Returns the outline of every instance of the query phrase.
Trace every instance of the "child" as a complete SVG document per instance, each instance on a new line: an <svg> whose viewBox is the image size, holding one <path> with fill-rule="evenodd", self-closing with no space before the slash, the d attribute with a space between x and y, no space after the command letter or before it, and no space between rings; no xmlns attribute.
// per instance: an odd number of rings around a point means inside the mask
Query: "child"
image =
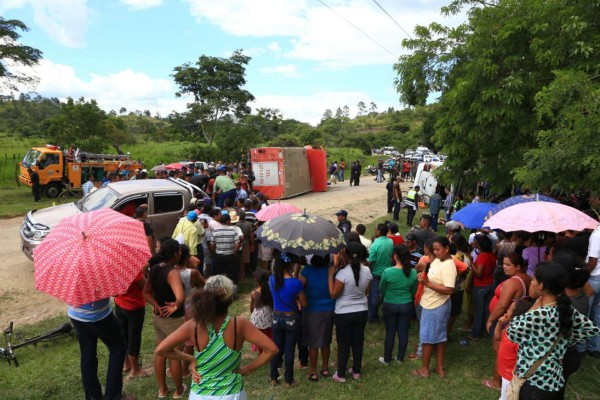
<svg viewBox="0 0 600 400"><path fill-rule="evenodd" d="M497 359L498 371L502 379L501 393L500 400L507 400L506 391L512 379L517 360L518 345L509 340L507 334L506 329L513 318L526 313L531 307L533 303L526 298L522 298L513 302L510 306L505 315L498 319L494 334L494 339L500 341L499 348L497 354Z"/></svg>
<svg viewBox="0 0 600 400"><path fill-rule="evenodd" d="M257 270L254 274L255 281L258 287L250 293L250 310L251 314L250 321L262 332L271 339L272 339L273 303L272 295L269 286L269 272L264 270ZM252 344L252 351L262 353L262 349Z"/></svg>

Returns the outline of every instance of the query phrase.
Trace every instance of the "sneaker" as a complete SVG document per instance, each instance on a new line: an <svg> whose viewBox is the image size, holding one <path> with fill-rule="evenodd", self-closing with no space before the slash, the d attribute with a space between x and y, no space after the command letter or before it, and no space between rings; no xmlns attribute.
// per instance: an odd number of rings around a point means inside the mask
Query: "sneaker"
<svg viewBox="0 0 600 400"><path fill-rule="evenodd" d="M351 368L347 371L352 375L353 379L358 380L362 379L361 378L361 374L359 373L354 373L352 368Z"/></svg>
<svg viewBox="0 0 600 400"><path fill-rule="evenodd" d="M346 382L346 379L342 377L338 376L337 370L332 377L333 380L341 383Z"/></svg>
<svg viewBox="0 0 600 400"><path fill-rule="evenodd" d="M378 360L380 363L386 366L389 366L389 362L386 362L384 358L385 357L379 357Z"/></svg>

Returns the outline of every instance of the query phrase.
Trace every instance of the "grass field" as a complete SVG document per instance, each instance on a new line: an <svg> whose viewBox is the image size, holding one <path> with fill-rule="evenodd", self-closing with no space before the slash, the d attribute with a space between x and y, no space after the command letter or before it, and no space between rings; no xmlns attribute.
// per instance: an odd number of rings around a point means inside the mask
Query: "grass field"
<svg viewBox="0 0 600 400"><path fill-rule="evenodd" d="M289 399L296 400L337 398L344 400L400 398L404 399L469 400L496 400L499 393L483 387L479 382L490 375L493 356L490 340L484 340L464 346L457 344L462 335L454 331L448 347L447 366L448 379L442 380L433 374L427 381L410 375L410 370L419 366L419 361L406 361L401 365L382 366L376 359L383 353L384 329L382 325L368 325L366 330L365 351L363 363L363 379L359 381L350 380L342 384L324 378L317 383L308 381L305 376L305 370L295 369L295 378L299 383L290 389L270 386L268 365L264 367L245 379L245 385L250 399ZM16 350L22 367L16 368L0 363L0 376L1 398L5 400L20 399L50 399L73 400L83 398L79 369L79 353L77 341L73 336L33 347L29 346ZM566 399L600 399L600 361L587 357L581 369L571 380ZM158 388L155 377L148 377L126 384L125 391L142 399L155 398ZM142 358L145 367L152 366L152 353L155 346L151 315L147 312L143 333ZM41 333L57 326L66 320L66 316L60 316L32 326L17 327L18 337L22 338ZM231 314L248 315L247 295L252 288L252 283L248 280L243 283L241 290L244 294L231 308ZM99 345L98 351L101 382L103 382L107 363L107 353L104 345ZM418 327L414 322L411 327L409 350L413 350L417 343ZM255 356L246 344L243 355L243 362L247 363ZM331 370L335 369L335 344L333 344Z"/></svg>

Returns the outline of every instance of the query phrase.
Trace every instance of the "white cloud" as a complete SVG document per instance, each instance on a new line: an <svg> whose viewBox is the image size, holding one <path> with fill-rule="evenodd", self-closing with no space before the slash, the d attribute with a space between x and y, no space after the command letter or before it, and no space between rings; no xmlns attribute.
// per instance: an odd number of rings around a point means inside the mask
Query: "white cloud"
<svg viewBox="0 0 600 400"><path fill-rule="evenodd" d="M299 78L305 76L299 72L299 68L298 65L286 64L288 65L281 65L272 67L268 67L260 68L259 70L264 73L269 74L278 74L282 75L286 77L295 78Z"/></svg>
<svg viewBox="0 0 600 400"><path fill-rule="evenodd" d="M38 25L55 41L67 47L80 48L85 46L85 34L87 30L87 23L88 11L85 0L4 0L2 5L0 5L0 13L13 8L22 8L29 4L33 10L34 21Z"/></svg>
<svg viewBox="0 0 600 400"><path fill-rule="evenodd" d="M277 53L280 52L281 52L281 48L278 42L274 41L275 42L272 42L266 47L270 50Z"/></svg>
<svg viewBox="0 0 600 400"><path fill-rule="evenodd" d="M305 96L259 95L257 95L254 105L255 109L262 108L276 108L280 110L285 118L291 118L314 125L319 123L326 109L330 109L334 114L338 107L342 108L347 104L350 109L350 116L353 117L357 111L356 104L360 101L364 101L367 105L374 100L367 94L363 92L343 91L337 92L315 92ZM391 107L397 107L397 104L382 104L377 104L379 113Z"/></svg>
<svg viewBox="0 0 600 400"><path fill-rule="evenodd" d="M189 5L191 14L200 23L209 23L220 27L224 32L238 36L265 37L286 37L290 47L282 53L290 59L315 61L327 68L342 68L357 65L372 65L391 64L397 61L398 56L406 52L402 47L401 42L407 35L380 9L373 2L361 0L331 0L326 3L335 11L313 1L303 0L221 0L217 2L207 2L203 0L185 0ZM412 33L416 24L426 25L433 21L441 21L439 8L448 2L444 0L424 0L408 2L379 1L406 32ZM267 47L274 51L282 51L278 42L273 42ZM442 21L451 25L456 25L461 17ZM339 15L355 25L373 40L370 39L343 19Z"/></svg>
<svg viewBox="0 0 600 400"><path fill-rule="evenodd" d="M127 6L130 10L135 11L161 6L163 2L162 0L120 0L121 3Z"/></svg>

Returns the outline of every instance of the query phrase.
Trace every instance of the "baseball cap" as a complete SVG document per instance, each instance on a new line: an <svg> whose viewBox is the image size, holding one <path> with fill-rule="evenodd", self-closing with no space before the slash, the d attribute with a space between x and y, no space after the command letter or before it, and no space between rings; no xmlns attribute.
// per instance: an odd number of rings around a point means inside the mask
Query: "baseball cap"
<svg viewBox="0 0 600 400"><path fill-rule="evenodd" d="M189 211L187 215L187 219L190 221L195 221L198 217L198 213L197 215L196 211Z"/></svg>
<svg viewBox="0 0 600 400"><path fill-rule="evenodd" d="M412 232L409 232L406 236L406 240L409 241L417 240L416 234Z"/></svg>
<svg viewBox="0 0 600 400"><path fill-rule="evenodd" d="M343 210L340 210L334 215L339 216L346 216L344 217L348 216L348 212L347 211L342 209Z"/></svg>

